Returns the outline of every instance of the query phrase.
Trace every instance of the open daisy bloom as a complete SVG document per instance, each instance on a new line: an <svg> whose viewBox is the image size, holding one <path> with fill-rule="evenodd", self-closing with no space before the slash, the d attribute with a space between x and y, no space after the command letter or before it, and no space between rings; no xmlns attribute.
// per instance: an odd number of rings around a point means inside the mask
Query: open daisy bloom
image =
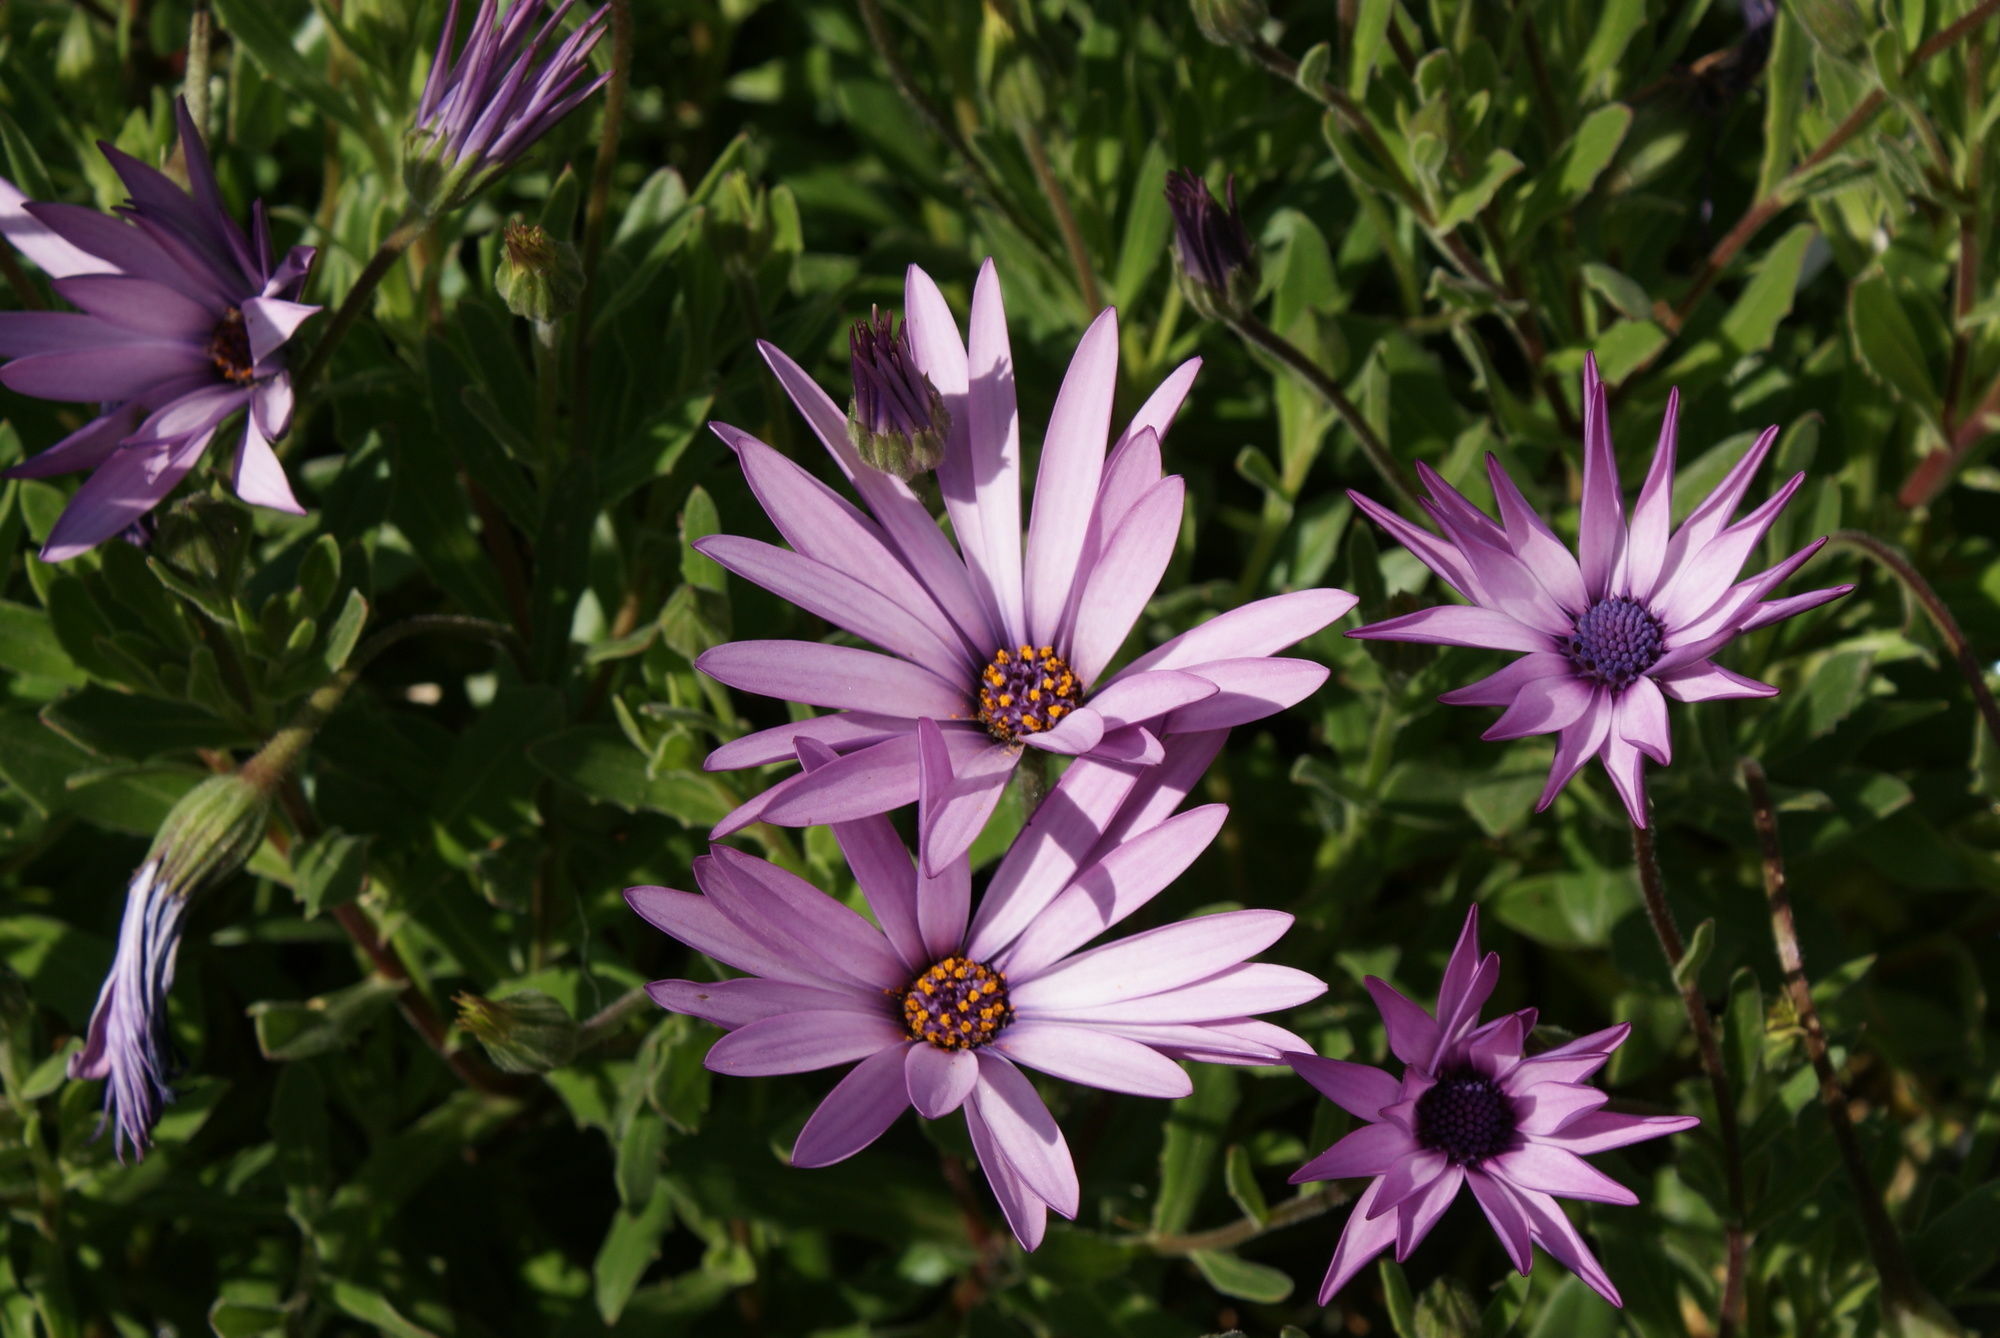
<svg viewBox="0 0 2000 1338"><path fill-rule="evenodd" d="M1687 702L1776 695L1776 688L1732 672L1712 659L1733 637L1818 606L1853 589L1847 584L1780 598L1767 598L1826 542L1820 539L1770 568L1739 582L1737 573L1805 478L1798 474L1742 520L1730 523L1779 429L1770 427L1679 528L1669 533L1679 392L1670 395L1653 463L1627 524L1610 437L1604 388L1593 357L1587 359L1584 381L1585 452L1578 556L1572 556L1490 454L1487 468L1502 520L1493 521L1424 464L1417 467L1430 495L1424 507L1445 536L1441 540L1357 493L1353 501L1472 604L1436 607L1355 629L1351 636L1526 652L1523 657L1480 682L1440 695L1444 703L1507 707L1483 737L1497 741L1559 731L1555 760L1537 808L1539 812L1592 756L1600 758L1635 825L1647 825L1643 758L1665 766L1672 758L1666 699Z"/></svg>
<svg viewBox="0 0 2000 1338"><path fill-rule="evenodd" d="M1191 863L1216 835L1226 811L1217 804L1170 816L1218 750L1224 731L1175 737L1160 764L1143 770L1082 759L1070 768L1013 844L973 910L969 864L963 856L944 862L937 878L925 878L885 816L864 816L833 827L876 922L768 863L719 845L693 869L704 896L650 886L628 889L627 900L651 925L749 976L721 981L662 980L648 987L657 1003L728 1029L706 1057L710 1070L741 1076L796 1073L855 1063L806 1123L791 1154L796 1167L828 1166L868 1147L911 1105L928 1120L963 1110L980 1163L1017 1239L1030 1250L1042 1240L1049 1208L1072 1218L1079 1209L1079 1180L1061 1131L1022 1068L1121 1093L1174 1098L1192 1090L1179 1058L1234 1064L1272 1063L1302 1042L1254 1015L1303 1003L1325 990L1321 980L1287 967L1245 961L1283 935L1293 917L1261 909L1225 912L1146 931L1092 949L1084 946L1147 903ZM921 767L948 770L951 762L937 724L921 724ZM810 774L837 763L827 746L805 736L798 751Z"/></svg>
<svg viewBox="0 0 2000 1338"><path fill-rule="evenodd" d="M1371 1066L1301 1054L1285 1056L1302 1078L1364 1124L1293 1174L1293 1183L1364 1176L1374 1177L1353 1207L1318 1297L1323 1306L1370 1260L1394 1243L1397 1261L1407 1259L1464 1186L1469 1188L1519 1272L1528 1273L1536 1243L1616 1306L1622 1304L1617 1290L1555 1198L1636 1205L1638 1196L1584 1161L1584 1156L1685 1130L1700 1123L1694 1116L1628 1116L1603 1110L1609 1095L1586 1083L1627 1037L1630 1025L1621 1024L1531 1056L1523 1052L1536 1012L1528 1008L1480 1025L1478 1014L1498 980L1498 954L1479 955L1476 906L1470 910L1443 980L1435 1017L1376 977L1365 982L1385 1022L1390 1050L1406 1066L1401 1079Z"/></svg>
<svg viewBox="0 0 2000 1338"><path fill-rule="evenodd" d="M790 550L740 536L709 536L696 546L727 568L889 653L804 641L743 641L708 650L698 667L733 688L837 710L728 742L706 760L713 771L788 761L806 738L839 753L836 763L784 780L737 809L714 830L718 838L757 820L792 826L844 821L894 810L918 798L917 722L935 720L952 764L952 791L926 793L925 872L935 874L970 847L1025 749L1145 765L1160 759L1163 736L1242 725L1298 702L1325 681L1325 666L1273 654L1346 614L1355 597L1326 588L1275 596L1223 614L1106 674L1172 558L1183 514L1183 480L1163 475L1159 443L1198 369L1194 360L1175 370L1141 407L1106 456L1118 351L1116 313L1107 309L1086 331L1055 403L1040 459L1025 547L1022 539L1020 435L1000 285L990 260L978 273L967 344L933 281L913 266L907 275L905 328L910 359L940 396L949 424L937 477L957 546L903 480L864 464L850 441L847 415L775 346L760 345L769 366L872 514L864 514L779 453L730 425L713 424Z"/></svg>
<svg viewBox="0 0 2000 1338"><path fill-rule="evenodd" d="M275 259L261 202L252 209L252 234L248 239L226 210L205 146L183 102L175 103L188 189L106 143L99 146L131 195L112 217L78 205L28 202L11 183L0 181L0 234L52 279L55 291L79 312L0 312L0 383L24 395L98 405L97 417L6 475L39 477L93 469L54 527L40 555L49 562L72 557L131 526L167 496L200 458L225 419L247 408L231 480L246 503L301 513L271 444L289 428L294 402L282 348L315 307L295 302L315 251L302 245Z"/></svg>

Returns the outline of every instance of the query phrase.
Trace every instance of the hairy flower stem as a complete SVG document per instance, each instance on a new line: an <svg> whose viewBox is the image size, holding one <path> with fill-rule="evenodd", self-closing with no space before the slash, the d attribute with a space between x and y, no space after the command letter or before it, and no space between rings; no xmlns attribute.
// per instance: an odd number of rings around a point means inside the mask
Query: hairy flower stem
<svg viewBox="0 0 2000 1338"><path fill-rule="evenodd" d="M1274 1206L1262 1220L1248 1215L1234 1223L1204 1231L1185 1234L1155 1234L1142 1237L1141 1242L1158 1255L1187 1255L1198 1251L1230 1249L1267 1234L1317 1217L1344 1203L1350 1197L1345 1186L1330 1184L1313 1192L1303 1194Z"/></svg>
<svg viewBox="0 0 2000 1338"><path fill-rule="evenodd" d="M586 207L581 263L583 277L573 335L572 366L572 448L578 455L587 451L588 433L590 337L596 276L605 241L610 193L635 53L635 32L630 0L611 0L612 42L612 72L605 89L603 120Z"/></svg>
<svg viewBox="0 0 2000 1338"><path fill-rule="evenodd" d="M1737 1106L1711 1017L1692 972L1677 986L1696 1041L1701 1064L1712 1088L1723 1151L1729 1209L1725 1220L1726 1266L1724 1285L1715 1332L1718 1338L1730 1338L1741 1331L1745 1320L1744 1278L1747 1247L1745 1192ZM1686 946L1667 903L1651 827L1632 826L1635 861L1648 918L1674 975L1686 957Z"/></svg>
<svg viewBox="0 0 2000 1338"><path fill-rule="evenodd" d="M1410 513L1423 514L1422 504L1406 472L1342 388L1300 349L1255 316L1247 313L1230 319L1228 324L1240 337L1269 353L1299 376L1333 408L1356 437L1366 457Z"/></svg>
<svg viewBox="0 0 2000 1338"><path fill-rule="evenodd" d="M293 377L294 390L302 396L317 377L324 372L334 350L348 331L371 305L374 291L401 257L426 229L427 220L413 214L406 216L383 240L331 318L308 358Z"/></svg>
<svg viewBox="0 0 2000 1338"><path fill-rule="evenodd" d="M1862 1154L1845 1093L1829 1057L1825 1031L1811 996L1788 894L1776 818L1763 770L1755 760L1743 758L1740 766L1762 852L1762 872L1774 939L1787 990L1804 1039L1842 1163L1853 1188L1867 1246L1879 1276L1886 1309L1911 1313L1924 1309L1924 1294L1912 1273L1899 1236L1887 1212L1880 1192Z"/></svg>
<svg viewBox="0 0 2000 1338"><path fill-rule="evenodd" d="M1996 747L2000 750L2000 705L1985 682L1984 671L1952 613L1916 568L1894 547L1866 532L1840 529L1828 537L1831 545L1855 549L1889 571L1920 604L1951 650Z"/></svg>

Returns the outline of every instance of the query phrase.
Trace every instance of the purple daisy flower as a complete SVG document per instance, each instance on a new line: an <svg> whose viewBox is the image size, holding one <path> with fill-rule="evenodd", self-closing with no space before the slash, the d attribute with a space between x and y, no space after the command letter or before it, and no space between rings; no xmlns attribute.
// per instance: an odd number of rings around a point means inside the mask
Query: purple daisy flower
<svg viewBox="0 0 2000 1338"><path fill-rule="evenodd" d="M0 234L51 278L53 288L78 312L0 312L0 384L38 398L99 404L100 415L42 453L5 472L7 477L39 477L92 469L55 526L40 556L51 562L74 556L125 530L163 500L202 456L223 421L247 408L232 480L237 495L252 504L301 514L271 443L289 428L294 401L282 349L301 323L320 308L295 302L315 251L302 245L275 261L262 203L253 206L251 239L228 216L205 146L183 102L176 101L179 135L191 191L106 143L99 146L131 194L114 218L77 205L30 202L12 184L0 179Z"/></svg>
<svg viewBox="0 0 2000 1338"><path fill-rule="evenodd" d="M542 0L511 0L503 13L495 0L482 0L457 59L450 57L457 30L459 0L450 0L439 43L421 95L406 147L406 178L413 196L438 214L458 206L485 188L565 116L611 78L608 72L589 79L589 55L608 28L610 6L600 7L551 50L546 49L576 0L562 0L551 14Z"/></svg>
<svg viewBox="0 0 2000 1338"><path fill-rule="evenodd" d="M1084 758L1072 765L1002 860L975 912L968 859L956 857L927 879L884 815L837 822L833 829L875 918L872 922L782 869L719 845L693 867L704 896L650 886L627 889L628 902L649 924L748 976L716 982L662 980L648 987L657 1003L727 1028L706 1057L711 1071L742 1076L797 1073L857 1062L802 1128L791 1158L796 1167L828 1166L867 1148L910 1106L930 1120L963 1110L981 1166L1015 1236L1029 1250L1041 1242L1049 1209L1071 1218L1079 1209L1079 1181L1060 1128L1022 1068L1110 1091L1174 1098L1192 1090L1176 1060L1264 1064L1303 1044L1253 1015L1300 1004L1324 992L1324 982L1293 968L1245 961L1283 935L1293 917L1262 909L1224 912L1145 931L1091 949L1084 946L1148 903L1209 845L1226 813L1219 804L1171 815L1216 754L1227 731L1175 736L1159 765L1139 770ZM949 772L951 758L938 725L921 723L920 767ZM837 764L833 750L809 736L799 739L800 759L811 774Z"/></svg>
<svg viewBox="0 0 2000 1338"><path fill-rule="evenodd" d="M1479 682L1440 695L1442 703L1507 707L1482 737L1499 741L1559 731L1555 760L1536 811L1543 809L1593 755L1601 760L1635 825L1647 825L1643 758L1668 765L1672 751L1665 703L1773 696L1779 689L1729 671L1711 658L1736 636L1818 606L1851 590L1851 584L1766 599L1826 542L1822 538L1765 571L1739 581L1738 572L1805 477L1801 472L1741 521L1730 522L1779 430L1770 427L1675 532L1669 533L1679 391L1670 395L1655 455L1628 525L1609 433L1604 387L1591 356L1584 375L1585 453L1578 561L1532 509L1492 454L1486 461L1502 520L1497 524L1424 464L1416 466L1430 494L1423 506L1445 536L1441 540L1355 492L1353 501L1472 604L1434 607L1349 631L1350 636L1525 652L1525 656Z"/></svg>
<svg viewBox="0 0 2000 1338"><path fill-rule="evenodd" d="M925 871L934 874L969 848L1026 748L1142 765L1159 760L1162 735L1229 728L1283 710L1316 690L1329 674L1323 664L1273 655L1347 613L1356 597L1332 588L1281 594L1220 615L1106 675L1172 558L1183 514L1183 480L1163 475L1159 443L1198 369L1198 359L1178 367L1144 403L1106 457L1118 348L1116 313L1107 309L1085 333L1056 400L1042 450L1025 546L1021 537L1020 434L1000 283L988 260L973 290L969 349L935 284L914 266L907 275L905 336L914 364L944 400L949 432L937 476L957 547L903 480L864 465L850 442L845 414L796 364L769 343L760 345L767 362L870 511L866 515L769 446L726 424L713 424L790 550L738 536L709 536L695 546L728 569L886 651L787 640L733 642L702 654L698 667L728 686L838 711L753 734L718 747L704 765L721 771L789 760L805 738L841 754L834 764L786 779L738 808L712 834L722 837L756 820L799 827L884 813L918 799L918 721L935 720L952 762L953 791L926 794Z"/></svg>
<svg viewBox="0 0 2000 1338"><path fill-rule="evenodd" d="M1324 1306L1363 1265L1394 1243L1397 1261L1406 1260L1464 1186L1468 1186L1520 1274L1529 1272L1537 1243L1613 1304L1622 1305L1618 1291L1555 1199L1561 1197L1615 1204L1637 1204L1638 1196L1584 1161L1582 1157L1692 1128L1700 1122L1692 1116L1635 1116L1604 1111L1609 1094L1586 1083L1630 1033L1624 1023L1530 1056L1522 1049L1537 1015L1530 1007L1480 1026L1478 1014L1499 979L1499 955L1478 953L1476 907L1471 908L1445 973L1435 1017L1376 977L1365 981L1386 1026L1390 1050L1406 1066L1401 1080L1375 1067L1302 1053L1284 1057L1315 1089L1365 1123L1294 1173L1292 1182L1373 1176L1348 1218L1318 1297Z"/></svg>

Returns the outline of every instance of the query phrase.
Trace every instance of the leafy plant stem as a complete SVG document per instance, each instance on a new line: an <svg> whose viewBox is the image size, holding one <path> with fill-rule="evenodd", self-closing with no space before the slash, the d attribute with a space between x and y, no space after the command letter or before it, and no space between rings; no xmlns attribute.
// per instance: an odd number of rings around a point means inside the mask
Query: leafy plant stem
<svg viewBox="0 0 2000 1338"><path fill-rule="evenodd" d="M1028 156L1033 171L1054 215L1066 250L1078 281L1078 290L1088 317L1093 319L1104 305L1090 258L1066 191L1052 168L1040 132L1032 123L1024 119L1017 125L1017 134Z"/></svg>
<svg viewBox="0 0 2000 1338"><path fill-rule="evenodd" d="M2000 705L1985 681L1983 668L1970 648L1963 631L1947 605L1908 559L1891 545L1863 531L1841 530L1829 535L1829 544L1859 551L1893 575L1924 610L1950 648L1994 743L2000 747Z"/></svg>
<svg viewBox="0 0 2000 1338"><path fill-rule="evenodd" d="M1717 1338L1729 1338L1740 1331L1744 1322L1744 1275L1747 1249L1745 1191L1737 1107L1715 1030L1697 981L1691 973L1678 989L1696 1041L1700 1063L1712 1087L1724 1160L1729 1211L1725 1220L1726 1264L1725 1279L1716 1328ZM1667 959L1671 975L1686 958L1686 946L1667 903L1651 827L1634 824L1632 833L1635 862L1648 919Z"/></svg>
<svg viewBox="0 0 2000 1338"><path fill-rule="evenodd" d="M1184 1234L1157 1234L1141 1237L1143 1243L1157 1255L1185 1255L1199 1251L1232 1249L1269 1233L1316 1218L1345 1202L1349 1196L1346 1188L1337 1184L1330 1184L1313 1192L1300 1195L1272 1207L1267 1217L1261 1220L1247 1215L1234 1223L1204 1231Z"/></svg>
<svg viewBox="0 0 2000 1338"><path fill-rule="evenodd" d="M1355 436L1367 458L1408 511L1421 514L1421 505L1411 480L1355 404L1336 383L1300 349L1253 314L1246 313L1229 320L1230 326L1240 337L1270 354L1303 379L1335 410Z"/></svg>
<svg viewBox="0 0 2000 1338"><path fill-rule="evenodd" d="M404 253L425 232L427 220L410 213L387 234L334 313L312 351L293 378L295 392L302 395L325 369L335 348L371 304L374 291Z"/></svg>
<svg viewBox="0 0 2000 1338"><path fill-rule="evenodd" d="M1881 1282L1885 1304L1895 1310L1914 1311L1923 1309L1923 1292L1912 1273L1899 1236L1887 1213L1880 1191L1862 1155L1844 1090L1828 1054L1825 1031L1812 999L1789 898L1776 818L1763 769L1754 759L1744 758L1739 763L1761 848L1763 881L1770 912L1773 936L1788 995L1797 1016L1842 1163L1854 1191L1864 1236Z"/></svg>
<svg viewBox="0 0 2000 1338"><path fill-rule="evenodd" d="M587 451L590 330L596 276L604 245L612 180L634 58L635 33L630 0L611 0L612 71L606 87L602 124L586 205L581 264L583 275L572 356L572 448L579 455Z"/></svg>
<svg viewBox="0 0 2000 1338"><path fill-rule="evenodd" d="M611 1038L633 1014L641 1010L651 999L644 987L634 987L580 1024L577 1036L577 1045L579 1052L599 1045Z"/></svg>

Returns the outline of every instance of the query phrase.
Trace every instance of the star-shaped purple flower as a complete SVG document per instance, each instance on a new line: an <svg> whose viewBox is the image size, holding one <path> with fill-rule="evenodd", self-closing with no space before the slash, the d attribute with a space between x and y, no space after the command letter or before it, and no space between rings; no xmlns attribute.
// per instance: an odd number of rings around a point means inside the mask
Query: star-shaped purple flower
<svg viewBox="0 0 2000 1338"><path fill-rule="evenodd" d="M989 260L975 283L968 346L935 284L914 266L907 273L905 329L916 366L943 397L950 431L937 476L957 547L903 480L864 465L850 443L845 414L799 367L772 345L759 345L787 392L872 513L866 515L774 450L728 424L713 424L790 550L736 535L705 538L696 547L729 569L887 652L803 641L739 641L703 653L698 667L731 687L838 711L749 735L716 749L705 766L720 771L790 760L800 739L813 739L841 755L833 765L786 779L738 808L714 830L718 838L758 820L790 826L837 822L889 811L918 799L917 722L936 721L952 761L954 791L926 796L925 860L932 874L970 847L1025 749L1146 765L1159 760L1163 736L1239 726L1295 704L1323 683L1326 667L1274 653L1324 627L1354 606L1354 595L1326 588L1275 596L1223 614L1106 674L1171 560L1183 515L1183 480L1163 475L1160 442L1199 367L1195 360L1178 367L1139 409L1106 458L1118 353L1116 313L1107 309L1085 333L1059 393L1043 445L1025 546L1022 541L1020 431L1000 283Z"/></svg>
<svg viewBox="0 0 2000 1338"><path fill-rule="evenodd" d="M1669 533L1679 392L1671 393L1652 465L1627 525L1611 443L1604 387L1591 356L1584 377L1585 454L1578 557L1572 556L1490 454L1486 465L1502 520L1496 523L1425 465L1417 468L1431 495L1423 505L1445 537L1438 538L1355 492L1353 501L1471 603L1431 608L1352 630L1349 636L1520 651L1525 656L1479 682L1441 695L1442 703L1507 707L1482 737L1495 741L1559 731L1555 760L1537 807L1541 811L1592 756L1600 758L1635 825L1647 825L1643 758L1665 766L1672 758L1666 699L1688 702L1776 695L1778 689L1723 668L1712 657L1737 636L1828 602L1854 588L1847 584L1781 598L1767 598L1825 543L1821 538L1776 565L1739 582L1737 573L1805 478L1800 473L1742 520L1730 523L1779 429L1770 427L1678 529Z"/></svg>
<svg viewBox="0 0 2000 1338"><path fill-rule="evenodd" d="M710 1070L740 1076L796 1073L855 1063L806 1123L791 1154L794 1166L825 1166L861 1152L911 1106L929 1120L963 1110L980 1163L1018 1241L1032 1250L1043 1237L1048 1209L1072 1218L1079 1209L1079 1181L1061 1130L1022 1068L1085 1085L1144 1096L1182 1097L1192 1085L1175 1060L1267 1064L1303 1043L1254 1015L1303 1003L1325 990L1322 981L1290 967L1246 961L1281 937L1293 917L1262 909L1224 912L1145 931L1091 949L1084 946L1150 902L1212 841L1226 813L1218 804L1170 816L1213 758L1226 731L1175 736L1160 764L1142 771L1083 758L1070 767L1003 859L974 911L967 858L947 860L935 878L925 878L884 815L835 823L834 832L876 919L873 923L788 872L720 845L694 865L703 896L653 886L627 889L627 900L651 925L749 976L721 981L662 980L648 987L657 1003L727 1028L706 1057ZM920 725L922 769L948 771L951 763L937 724ZM830 748L804 736L798 751L810 774L836 763Z"/></svg>
<svg viewBox="0 0 2000 1338"><path fill-rule="evenodd" d="M108 216L78 205L29 202L12 184L0 179L0 234L51 278L55 290L78 312L0 312L0 383L27 396L99 404L99 416L6 475L39 477L92 469L53 529L40 555L49 562L72 557L125 530L164 499L202 456L216 431L234 412L247 409L231 482L246 503L301 513L271 444L289 428L294 400L282 349L303 321L320 308L295 302L315 251L300 245L276 260L261 202L254 206L249 239L227 213L205 146L183 101L175 109L190 190L106 143L99 146L130 192L130 202Z"/></svg>
<svg viewBox="0 0 2000 1338"><path fill-rule="evenodd" d="M1499 980L1498 954L1479 955L1476 906L1469 913L1442 982L1436 1018L1376 977L1365 982L1384 1020L1391 1052L1406 1066L1401 1080L1375 1067L1302 1053L1285 1056L1301 1077L1364 1124L1293 1174L1293 1183L1364 1176L1374 1177L1352 1208L1318 1297L1323 1306L1373 1257L1394 1244L1398 1261L1409 1258L1462 1188L1468 1186L1518 1271L1526 1275L1537 1243L1615 1305L1623 1304L1615 1287L1557 1201L1558 1197L1625 1205L1638 1203L1637 1195L1582 1160L1587 1155L1682 1131L1700 1123L1694 1116L1629 1116L1603 1110L1609 1095L1586 1083L1630 1033L1624 1023L1530 1056L1523 1050L1537 1013L1527 1008L1481 1025L1478 1014Z"/></svg>

